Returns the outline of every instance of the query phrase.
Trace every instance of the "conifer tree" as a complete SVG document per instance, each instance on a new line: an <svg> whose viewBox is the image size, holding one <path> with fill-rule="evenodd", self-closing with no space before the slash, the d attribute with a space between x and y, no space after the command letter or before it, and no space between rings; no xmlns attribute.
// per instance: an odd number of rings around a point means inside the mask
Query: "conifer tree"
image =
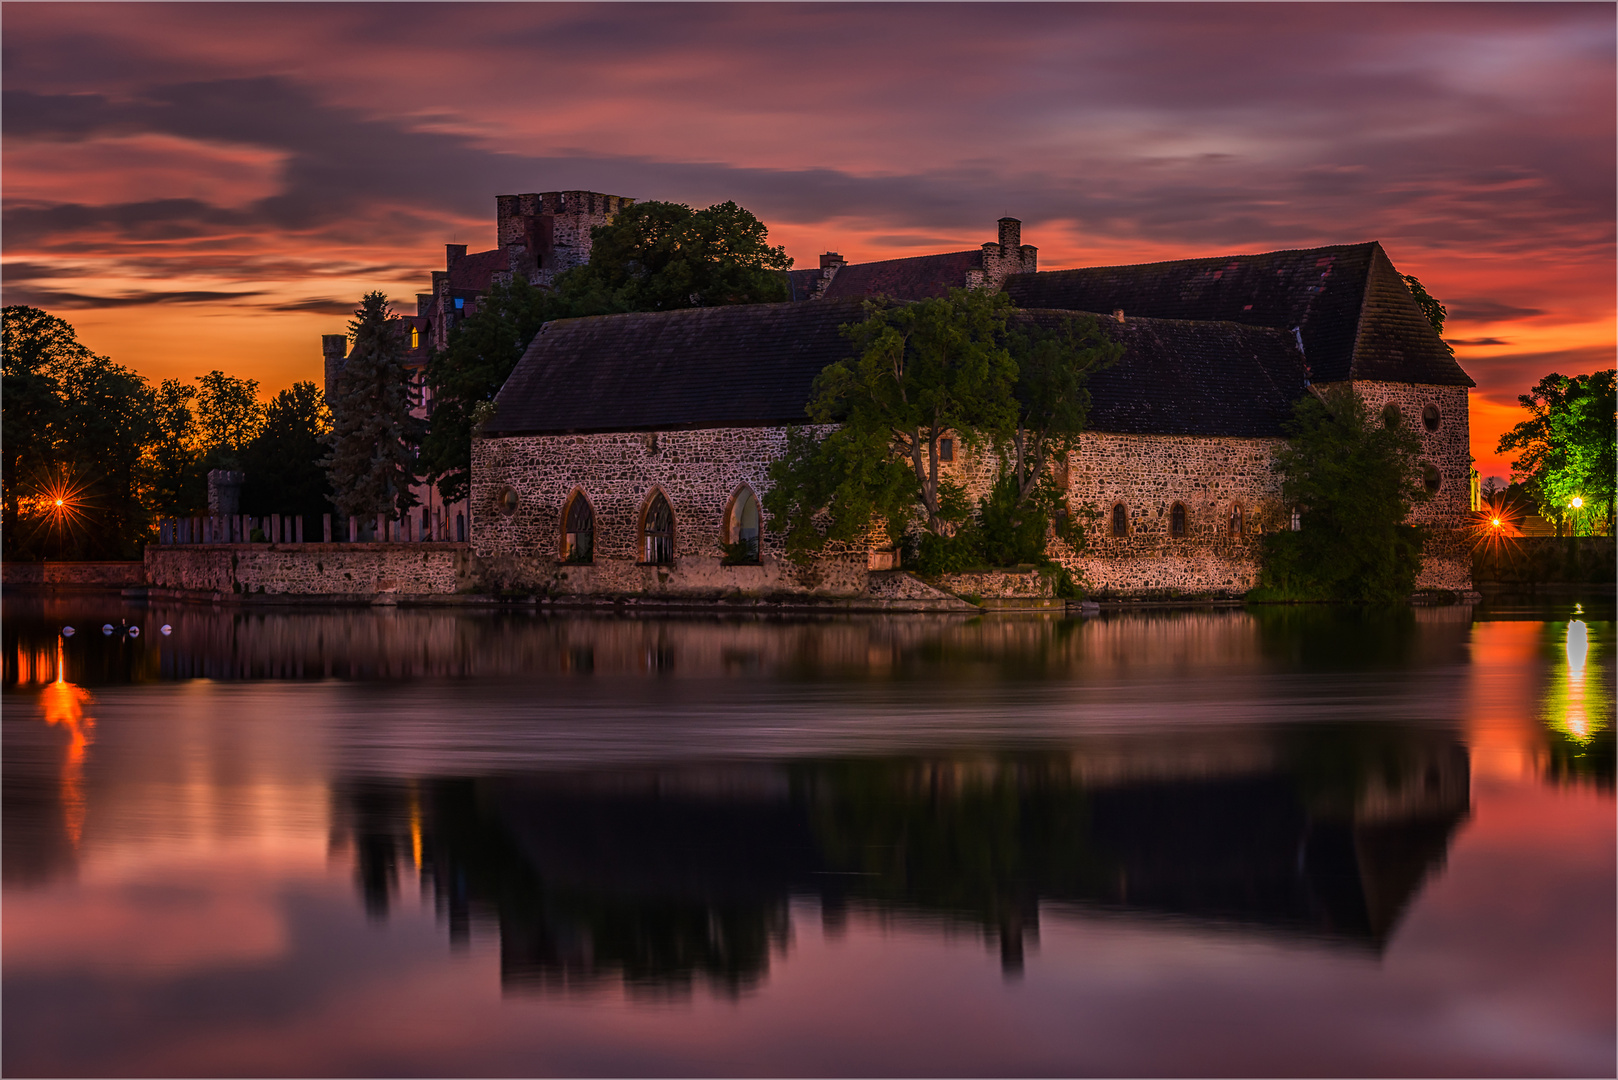
<svg viewBox="0 0 1618 1080"><path fill-rule="evenodd" d="M337 377L331 400L332 430L327 443L330 452L322 460L339 514L370 520L377 514L396 516L417 503L409 487L416 479L416 456L424 422L411 415L411 390L404 362L405 345L384 293L367 293L349 326L353 349Z"/></svg>

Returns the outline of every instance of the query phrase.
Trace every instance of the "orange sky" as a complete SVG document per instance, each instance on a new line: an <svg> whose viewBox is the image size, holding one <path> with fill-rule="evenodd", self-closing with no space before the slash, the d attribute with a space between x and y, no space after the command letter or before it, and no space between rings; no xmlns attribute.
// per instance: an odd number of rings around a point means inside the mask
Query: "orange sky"
<svg viewBox="0 0 1618 1080"><path fill-rule="evenodd" d="M341 330L358 295L375 287L408 301L442 265L444 242L491 247L495 194L575 188L702 205L732 197L759 215L802 267L829 247L856 261L980 245L1000 215L1020 216L1045 269L1377 240L1451 309L1446 333L1478 387L1472 398L1473 451L1483 476L1510 471L1492 452L1499 433L1520 417L1514 398L1547 372L1580 373L1614 365L1614 9L1609 5L828 5L824 6L26 5L4 9L4 303L32 303L70 320L90 346L152 378L193 376L214 367L260 380L267 393L320 375L319 335Z"/></svg>

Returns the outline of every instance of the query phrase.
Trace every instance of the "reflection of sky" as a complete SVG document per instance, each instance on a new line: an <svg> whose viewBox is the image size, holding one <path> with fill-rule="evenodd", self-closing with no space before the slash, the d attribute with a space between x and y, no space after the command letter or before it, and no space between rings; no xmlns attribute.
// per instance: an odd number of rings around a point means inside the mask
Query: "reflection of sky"
<svg viewBox="0 0 1618 1080"><path fill-rule="evenodd" d="M1474 624L1462 696L1449 661L1373 684L1357 707L1389 716L1463 722L1477 764L1473 816L1381 960L1136 919L1049 911L1021 982L1009 985L981 941L855 913L841 937L824 934L814 911L795 905L791 943L758 991L735 1003L698 994L676 1006L637 1007L611 987L586 1000L501 996L499 942L475 930L470 949L451 953L430 908L404 902L388 924L369 925L354 898L352 852L331 847L330 781L339 755L395 737L422 747L447 747L475 718L464 680L366 688L344 683L168 683L100 689L76 874L27 889L5 883L6 1072L215 1074L260 1073L775 1073L898 1073L1208 1073L1210 1061L1238 1062L1233 1071L1273 1074L1328 1060L1340 1072L1571 1074L1611 1065L1613 819L1610 795L1531 783L1542 709L1567 711L1576 684L1585 718L1606 716L1603 624L1588 633L1581 679L1565 635L1560 660L1542 657L1546 623L1502 622ZM1202 620L1181 638L1170 621L1149 627L1183 662L1174 679L1205 697L1181 697L1174 711L1287 709L1299 715L1355 682L1310 676L1264 684L1252 665L1222 682L1212 671L1252 648L1245 630L1231 643ZM1184 746L1188 727L1140 708L1106 714L1109 728L1159 731L1164 747ZM870 717L901 709L922 687L865 690ZM596 701L582 742L612 738L608 701ZM693 679L681 714L661 722L696 734ZM1084 700L1121 699L1123 683L1086 686ZM411 801L409 859L420 865L421 824ZM643 707L681 682L644 679ZM1098 639L1082 663L1102 665L1109 652ZM1435 712L1433 679L1451 711Z"/></svg>

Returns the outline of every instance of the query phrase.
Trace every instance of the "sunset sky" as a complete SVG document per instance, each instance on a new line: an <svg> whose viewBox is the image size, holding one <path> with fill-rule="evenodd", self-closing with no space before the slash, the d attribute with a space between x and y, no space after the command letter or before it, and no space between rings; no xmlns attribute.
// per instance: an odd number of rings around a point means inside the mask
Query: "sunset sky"
<svg viewBox="0 0 1618 1080"><path fill-rule="evenodd" d="M1547 372L1583 373L1615 363L1615 7L1609 4L1135 5L120 5L6 3L3 12L3 302L37 305L74 323L85 343L154 379L221 370L260 380L266 393L321 375L320 334L340 332L359 294L377 287L411 305L450 242L491 248L496 194L576 188L701 205L733 198L757 214L802 267L830 248L855 261L972 247L993 238L996 217L1018 216L1043 270L1380 240L1402 272L1416 274L1450 309L1447 335L1478 386L1472 397L1473 451L1484 476L1510 471L1492 451L1499 433L1520 417L1514 398Z"/></svg>

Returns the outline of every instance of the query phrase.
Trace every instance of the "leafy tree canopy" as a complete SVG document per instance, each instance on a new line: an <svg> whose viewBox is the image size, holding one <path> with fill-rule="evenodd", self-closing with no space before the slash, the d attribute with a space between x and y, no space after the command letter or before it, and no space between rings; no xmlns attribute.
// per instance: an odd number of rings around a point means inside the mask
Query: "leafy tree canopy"
<svg viewBox="0 0 1618 1080"><path fill-rule="evenodd" d="M259 383L255 380L235 378L216 369L196 379L199 385L194 401L195 436L210 468L238 468L243 448L256 436L264 421L265 409L259 398Z"/></svg>
<svg viewBox="0 0 1618 1080"><path fill-rule="evenodd" d="M1369 416L1362 400L1344 385L1326 390L1322 400L1311 396L1299 400L1287 428L1289 440L1276 457L1284 501L1301 513L1301 530L1272 533L1265 537L1265 563L1259 588L1252 593L1254 599L1398 602L1411 595L1419 568L1424 536L1419 528L1405 523L1412 506L1430 498L1421 481L1418 436L1405 425L1389 426Z"/></svg>
<svg viewBox="0 0 1618 1080"><path fill-rule="evenodd" d="M304 381L278 393L265 408L263 422L256 436L242 449L241 460L246 476L242 494L243 510L256 516L277 513L317 518L331 507L326 474L318 463L325 450L325 441L331 429L330 413L316 384Z"/></svg>
<svg viewBox="0 0 1618 1080"><path fill-rule="evenodd" d="M748 211L730 200L698 211L683 204L653 201L633 204L618 212L610 223L593 228L590 263L560 275L555 288L577 314L664 310L697 306L784 301L789 297L782 272L793 265L782 246L769 246L766 226Z"/></svg>
<svg viewBox="0 0 1618 1080"><path fill-rule="evenodd" d="M1496 452L1518 454L1512 463L1513 477L1532 495L1541 514L1560 523L1569 515L1571 501L1577 496L1585 503L1581 512L1572 516L1572 524L1581 531L1589 531L1598 523L1606 523L1610 532L1614 509L1615 442L1615 368L1568 378L1552 372L1517 400L1532 415L1501 436Z"/></svg>

